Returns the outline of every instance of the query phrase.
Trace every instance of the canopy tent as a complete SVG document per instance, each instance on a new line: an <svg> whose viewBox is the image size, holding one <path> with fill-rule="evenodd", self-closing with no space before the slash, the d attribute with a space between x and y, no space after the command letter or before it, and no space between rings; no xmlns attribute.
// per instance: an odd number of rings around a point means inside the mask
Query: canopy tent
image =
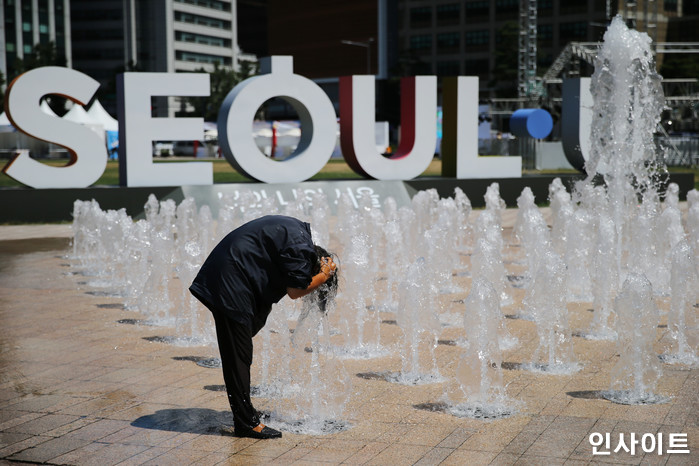
<svg viewBox="0 0 699 466"><path fill-rule="evenodd" d="M69 111L62 117L67 120L86 125L98 125L102 126L101 122L97 121L93 118L85 111L84 107L78 104L73 104Z"/></svg>
<svg viewBox="0 0 699 466"><path fill-rule="evenodd" d="M118 121L114 118L106 111L98 100L95 100L86 113L95 121L103 125L105 131L119 131L119 125Z"/></svg>
<svg viewBox="0 0 699 466"><path fill-rule="evenodd" d="M45 113L52 116L58 117L58 115L53 111L49 105L46 100L42 100L40 106L41 110Z"/></svg>
<svg viewBox="0 0 699 466"><path fill-rule="evenodd" d="M81 104L74 103L68 112L63 117L63 119L77 123L87 127L99 135L106 145L107 141L107 136L103 124L90 116Z"/></svg>

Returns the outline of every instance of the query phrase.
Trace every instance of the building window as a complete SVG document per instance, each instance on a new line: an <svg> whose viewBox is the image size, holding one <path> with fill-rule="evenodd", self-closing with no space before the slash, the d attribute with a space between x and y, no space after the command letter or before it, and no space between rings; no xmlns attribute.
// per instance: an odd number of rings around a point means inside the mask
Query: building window
<svg viewBox="0 0 699 466"><path fill-rule="evenodd" d="M543 45L551 45L553 38L553 26L550 24L541 24L537 26L537 42Z"/></svg>
<svg viewBox="0 0 699 466"><path fill-rule="evenodd" d="M699 14L699 0L683 0L682 5L683 15L687 16Z"/></svg>
<svg viewBox="0 0 699 466"><path fill-rule="evenodd" d="M565 2L561 2L560 7L560 14L564 15L567 14L578 14L587 12L588 0L566 0Z"/></svg>
<svg viewBox="0 0 699 466"><path fill-rule="evenodd" d="M519 0L497 0L495 8L496 13L496 17L498 20L518 18L519 12Z"/></svg>
<svg viewBox="0 0 699 466"><path fill-rule="evenodd" d="M432 46L432 35L418 35L410 37L410 50L421 51L430 50Z"/></svg>
<svg viewBox="0 0 699 466"><path fill-rule="evenodd" d="M48 0L39 0L38 4L39 22L40 43L45 44L49 43L49 26L48 28L49 19Z"/></svg>
<svg viewBox="0 0 699 466"><path fill-rule="evenodd" d="M553 62L553 56L550 54L540 54L537 58L537 66L538 66L543 69L548 69Z"/></svg>
<svg viewBox="0 0 699 466"><path fill-rule="evenodd" d="M191 33L180 31L176 31L175 36L176 41L201 44L213 46L230 48L232 44L232 40L223 38Z"/></svg>
<svg viewBox="0 0 699 466"><path fill-rule="evenodd" d="M466 47L476 47L487 46L489 42L489 30L480 30L478 31L469 31L465 32L464 39Z"/></svg>
<svg viewBox="0 0 699 466"><path fill-rule="evenodd" d="M436 74L439 76L460 76L460 63L457 61L440 61L436 63Z"/></svg>
<svg viewBox="0 0 699 466"><path fill-rule="evenodd" d="M230 57L224 57L207 54L198 53L192 52L180 51L176 51L176 60L183 61L211 64L218 63L226 66L230 66L232 61Z"/></svg>
<svg viewBox="0 0 699 466"><path fill-rule="evenodd" d="M677 12L677 0L664 0L663 5L664 11L669 12Z"/></svg>
<svg viewBox="0 0 699 466"><path fill-rule="evenodd" d="M560 23L559 28L560 38L561 42L580 41L585 41L587 38L588 22L569 22L567 23Z"/></svg>
<svg viewBox="0 0 699 466"><path fill-rule="evenodd" d="M192 14L176 11L175 14L175 21L183 22L193 24L205 26L215 28L227 30L231 30L231 22L210 17Z"/></svg>
<svg viewBox="0 0 699 466"><path fill-rule="evenodd" d="M449 33L443 33L437 34L437 53L451 53L458 52L460 47L459 40L460 40L458 32L453 32Z"/></svg>
<svg viewBox="0 0 699 466"><path fill-rule="evenodd" d="M231 7L230 3L225 2L217 0L175 0L176 2L189 4L198 6L206 8L229 12L231 11Z"/></svg>
<svg viewBox="0 0 699 466"><path fill-rule="evenodd" d="M489 18L490 6L490 2L486 1L472 1L465 4L465 11L466 21L471 23L490 19Z"/></svg>
<svg viewBox="0 0 699 466"><path fill-rule="evenodd" d="M437 25L442 25L459 24L460 14L460 5L456 3L440 5L439 4L436 8Z"/></svg>
<svg viewBox="0 0 699 466"><path fill-rule="evenodd" d="M465 61L465 75L472 76L487 77L489 73L489 60L486 58L482 59L469 59Z"/></svg>
<svg viewBox="0 0 699 466"><path fill-rule="evenodd" d="M553 12L553 0L538 0L537 5L537 16L552 16Z"/></svg>
<svg viewBox="0 0 699 466"><path fill-rule="evenodd" d="M410 23L411 27L428 27L431 25L432 17L432 11L431 7L418 7L410 9Z"/></svg>

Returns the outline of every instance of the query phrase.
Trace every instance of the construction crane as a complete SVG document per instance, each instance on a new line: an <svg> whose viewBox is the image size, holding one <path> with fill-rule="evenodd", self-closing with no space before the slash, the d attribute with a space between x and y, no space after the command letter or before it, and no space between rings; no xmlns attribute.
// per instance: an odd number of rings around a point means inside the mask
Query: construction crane
<svg viewBox="0 0 699 466"><path fill-rule="evenodd" d="M537 79L536 75L537 69L537 0L520 0L519 8L518 69L518 95L520 99L535 100L542 95L542 90L541 81Z"/></svg>

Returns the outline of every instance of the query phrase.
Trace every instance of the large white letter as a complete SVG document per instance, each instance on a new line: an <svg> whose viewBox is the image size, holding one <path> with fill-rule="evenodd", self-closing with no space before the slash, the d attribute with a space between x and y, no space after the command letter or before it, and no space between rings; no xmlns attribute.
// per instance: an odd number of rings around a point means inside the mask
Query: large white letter
<svg viewBox="0 0 699 466"><path fill-rule="evenodd" d="M151 113L151 96L209 96L209 75L204 73L143 73L127 72L119 75L117 84L118 116L120 122L119 145L119 159L120 185L126 186L213 185L213 165L207 162L163 163L153 164L152 140L201 140L203 136L203 118L152 118Z"/></svg>
<svg viewBox="0 0 699 466"><path fill-rule="evenodd" d="M89 186L99 179L103 173L108 159L106 147L102 139L88 127L46 114L40 108L41 98L48 94L59 94L82 106L89 102L99 86L99 82L80 72L68 68L56 67L44 67L31 70L17 77L9 86L6 93L6 105L8 118L17 129L33 137L57 144L69 150L70 162L64 167L49 166L30 158L27 152L22 152L3 168L4 173L22 183L35 188L80 188Z"/></svg>
<svg viewBox="0 0 699 466"><path fill-rule="evenodd" d="M578 170L583 171L590 152L590 136L592 121L592 115L593 100L590 88L591 78L572 78L563 80L562 93L561 135L562 143L565 155L570 164Z"/></svg>
<svg viewBox="0 0 699 466"><path fill-rule="evenodd" d="M442 150L442 175L459 179L476 178L521 178L521 157L517 156L506 157L502 156L478 156L478 77L454 77L444 79L443 89L443 127Z"/></svg>
<svg viewBox="0 0 699 466"><path fill-rule="evenodd" d="M266 183L291 183L304 181L317 173L327 162L332 154L336 140L336 116L331 101L320 87L310 80L293 73L293 58L285 56L275 56L262 59L261 68L263 75L251 77L237 85L226 97L219 111L218 122L219 140L223 153L231 165L246 176ZM252 131L252 122L257 111L262 104L273 97L279 97L291 104L298 113L302 131L301 139L294 153L284 161L275 161L265 156L256 146Z"/></svg>
<svg viewBox="0 0 699 466"><path fill-rule="evenodd" d="M405 180L415 178L426 170L433 158L436 150L437 134L437 113L436 76L419 76L401 79L401 139L395 155L386 158L375 150L375 76L346 76L340 78L340 111L341 145L344 158L353 170L360 174L381 180Z"/></svg>

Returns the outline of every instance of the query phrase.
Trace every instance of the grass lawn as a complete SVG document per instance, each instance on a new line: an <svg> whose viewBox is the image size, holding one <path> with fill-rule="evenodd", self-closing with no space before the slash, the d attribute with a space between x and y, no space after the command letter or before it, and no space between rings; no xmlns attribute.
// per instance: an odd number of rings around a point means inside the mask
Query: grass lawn
<svg viewBox="0 0 699 466"><path fill-rule="evenodd" d="M155 159L155 163L166 163L195 161L204 161L213 163L214 177L214 183L234 183L251 182L251 180L240 174L224 159L196 159L180 157L172 157L164 159ZM354 179L363 179L353 171L344 160L332 159L318 173L310 179L315 180ZM94 186L119 186L118 161L109 161L104 173ZM434 160L422 176L439 176L441 172L441 160ZM3 173L0 173L0 188L22 186L22 184ZM64 166L68 159L60 160L41 161L47 165L58 166ZM0 160L0 166L4 166L5 162Z"/></svg>
<svg viewBox="0 0 699 466"><path fill-rule="evenodd" d="M363 179L360 175L356 174L343 159L332 159L315 175L310 179L314 180L353 179ZM214 183L235 183L250 182L250 180L236 171L225 159L197 159L213 163L214 173ZM109 161L104 173L94 186L119 186L118 161ZM432 177L441 175L441 160L435 159L420 177ZM0 173L0 188L22 186L22 184L3 173ZM670 172L694 172L694 188L699 190L699 168L691 169L671 168ZM155 159L156 163L186 162L196 160L191 158L174 157L163 159ZM51 166L61 166L67 164L67 159L59 160L41 161ZM0 159L0 166L4 166L7 162ZM561 171L556 173L569 173L572 171ZM524 173L537 173L529 170ZM545 172L549 175L553 172Z"/></svg>

